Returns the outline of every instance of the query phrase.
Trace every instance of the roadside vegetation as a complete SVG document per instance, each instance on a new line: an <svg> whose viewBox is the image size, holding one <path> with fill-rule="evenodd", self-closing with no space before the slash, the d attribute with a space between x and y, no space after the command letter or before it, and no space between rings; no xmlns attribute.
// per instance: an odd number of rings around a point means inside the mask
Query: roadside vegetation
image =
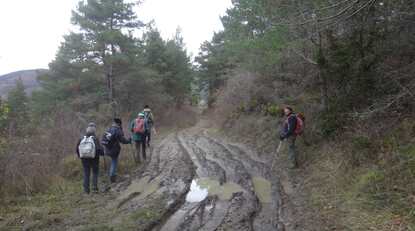
<svg viewBox="0 0 415 231"><path fill-rule="evenodd" d="M214 110L213 115L224 131L257 148L267 157L275 153L278 134L278 125L283 121L281 110L286 104L306 115L306 139L311 146L302 145L300 138L301 170L288 173L292 178L301 183L309 196L308 209L314 209L322 217L327 229L346 230L411 230L415 228L414 203L414 142L415 133L413 92L415 92L414 71L414 13L414 4L410 1L275 1L237 0L222 18L224 30L215 34L212 40L203 44L198 60L201 83L209 87L209 104Z"/></svg>
<svg viewBox="0 0 415 231"><path fill-rule="evenodd" d="M134 5L121 0L94 1L81 1L73 12L72 21L77 30L66 35L54 59L49 65L49 71L40 77L41 89L29 96L25 93L23 83L19 80L6 99L0 101L0 162L3 166L0 170L0 206L9 204L10 200L14 201L18 198L25 198L30 201L34 196L46 194L58 187L66 187L67 179L71 182L80 180L81 165L75 156L76 141L90 121L95 121L99 127L98 134L102 133L111 123L113 116L121 117L126 124L147 104L151 105L157 117L157 126L168 125L172 127L186 126L190 122L184 121L171 126L167 123L171 119L188 118L186 106L194 72L179 30L175 36L166 40L162 38L159 32L152 23L146 24L138 20L133 10ZM127 173L133 166L122 167Z"/></svg>

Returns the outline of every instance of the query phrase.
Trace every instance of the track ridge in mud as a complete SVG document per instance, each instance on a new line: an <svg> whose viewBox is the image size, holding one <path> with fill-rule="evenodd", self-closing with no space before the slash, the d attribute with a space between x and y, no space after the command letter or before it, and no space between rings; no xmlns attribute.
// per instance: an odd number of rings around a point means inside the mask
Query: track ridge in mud
<svg viewBox="0 0 415 231"><path fill-rule="evenodd" d="M274 202L271 184L270 180L271 176L268 166L250 151L245 151L242 145L236 144L230 144L210 136L203 128L196 127L177 133L177 140L180 146L186 152L194 167L195 175L192 179L191 185L196 184L196 189L207 195L203 195L197 201L186 201L170 217L160 229L164 231L193 230L256 230L260 231L279 230L273 226L277 215L275 205L279 204Z"/></svg>
<svg viewBox="0 0 415 231"><path fill-rule="evenodd" d="M189 231L197 230L206 231L265 231L284 230L275 226L278 222L281 208L280 186L272 179L269 166L253 151L246 148L241 144L227 142L219 136L210 135L203 126L198 126L168 135L155 146L146 167L135 175L131 180L120 189L114 201L108 204L107 211L115 211L116 215L108 220L114 227L123 226L122 230Z"/></svg>

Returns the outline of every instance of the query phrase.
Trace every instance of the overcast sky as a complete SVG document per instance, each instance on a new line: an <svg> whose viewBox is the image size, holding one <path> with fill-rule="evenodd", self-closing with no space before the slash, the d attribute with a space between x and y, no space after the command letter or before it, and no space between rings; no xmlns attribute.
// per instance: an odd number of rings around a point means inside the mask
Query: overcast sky
<svg viewBox="0 0 415 231"><path fill-rule="evenodd" d="M74 8L79 0L0 0L0 75L15 71L27 69L47 68L49 63L54 57L59 46L62 41L62 36L70 31L71 27L70 23L71 11ZM198 49L201 43L206 40L210 40L214 31L219 31L222 27L219 17L225 13L225 10L231 6L231 0L146 0L138 9L138 16L146 22L154 19L164 38L169 38L174 35L177 27L181 27L183 36L189 52L197 55Z"/></svg>

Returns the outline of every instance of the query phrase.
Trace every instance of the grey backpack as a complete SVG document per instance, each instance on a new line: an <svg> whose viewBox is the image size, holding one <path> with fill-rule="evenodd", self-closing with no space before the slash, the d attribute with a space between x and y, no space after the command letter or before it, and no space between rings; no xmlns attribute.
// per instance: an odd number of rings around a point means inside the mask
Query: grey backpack
<svg viewBox="0 0 415 231"><path fill-rule="evenodd" d="M96 157L96 149L94 139L94 137L92 136L86 137L88 136L84 136L78 147L80 158L84 159L92 159Z"/></svg>

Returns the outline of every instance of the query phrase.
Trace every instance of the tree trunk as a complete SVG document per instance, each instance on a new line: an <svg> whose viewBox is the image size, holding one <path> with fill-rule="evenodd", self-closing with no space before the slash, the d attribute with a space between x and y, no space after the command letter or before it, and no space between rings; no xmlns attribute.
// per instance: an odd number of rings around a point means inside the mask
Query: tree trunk
<svg viewBox="0 0 415 231"><path fill-rule="evenodd" d="M116 118L118 115L118 110L117 103L115 99L114 84L114 80L113 59L115 52L115 48L113 43L110 44L111 53L111 57L108 64L107 73L108 93L109 99L109 103L111 106L111 111L113 118ZM110 24L110 28L111 32L113 30L113 26L114 20L115 19L111 18Z"/></svg>
<svg viewBox="0 0 415 231"><path fill-rule="evenodd" d="M116 107L116 102L114 96L114 89L113 70L113 66L111 61L107 69L107 81L108 99L109 103L111 106L111 110L112 116L115 118L117 116Z"/></svg>
<svg viewBox="0 0 415 231"><path fill-rule="evenodd" d="M329 106L328 97L329 99L328 92L328 82L326 74L324 71L326 66L326 60L324 56L322 40L322 34L320 31L318 35L319 36L318 43L318 62L317 60L318 66L318 78L320 83L321 101L322 107L322 109L326 114L329 110Z"/></svg>

